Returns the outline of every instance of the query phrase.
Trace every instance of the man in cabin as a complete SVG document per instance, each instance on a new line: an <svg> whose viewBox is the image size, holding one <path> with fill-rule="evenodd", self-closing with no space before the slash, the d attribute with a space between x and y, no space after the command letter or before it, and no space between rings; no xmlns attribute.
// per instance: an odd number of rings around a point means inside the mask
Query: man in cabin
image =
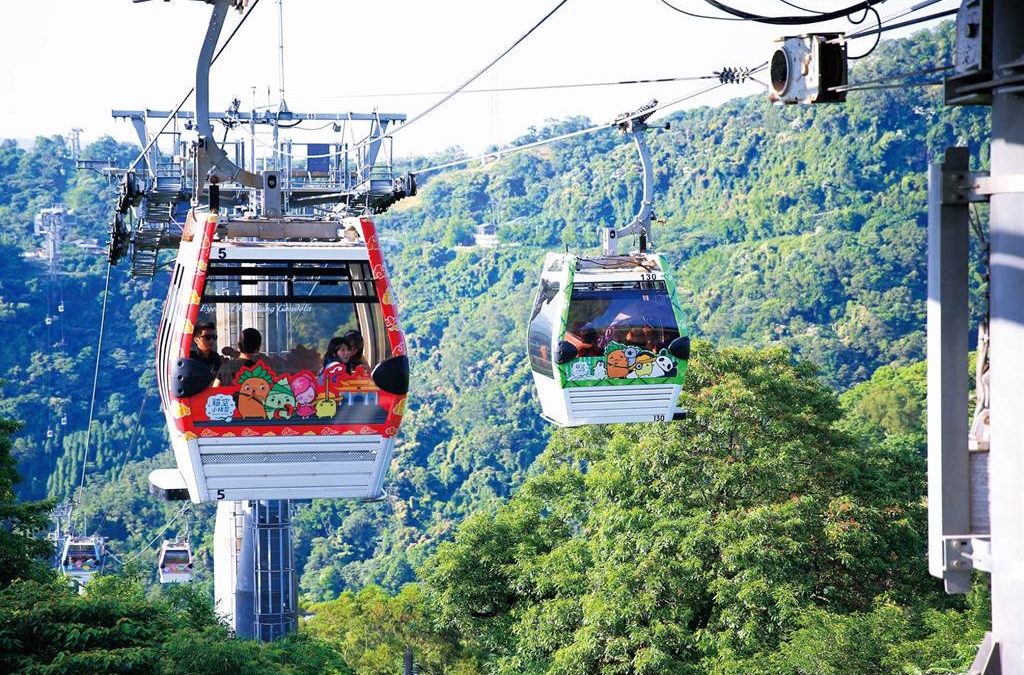
<svg viewBox="0 0 1024 675"><path fill-rule="evenodd" d="M237 346L239 353L238 357L225 361L218 371L213 386L230 386L234 384L235 377L243 367L251 367L256 365L256 359L260 357L259 351L262 345L262 336L256 328L244 328Z"/></svg>
<svg viewBox="0 0 1024 675"><path fill-rule="evenodd" d="M224 360L222 356L217 352L216 344L217 340L216 325L212 322L199 323L193 334L194 342L190 351L190 358L202 362L210 370L212 375L216 376Z"/></svg>

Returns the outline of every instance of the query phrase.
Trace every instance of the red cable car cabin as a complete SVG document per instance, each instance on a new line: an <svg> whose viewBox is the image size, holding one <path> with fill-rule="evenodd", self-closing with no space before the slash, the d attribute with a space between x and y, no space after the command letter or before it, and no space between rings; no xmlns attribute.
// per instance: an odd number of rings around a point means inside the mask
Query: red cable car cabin
<svg viewBox="0 0 1024 675"><path fill-rule="evenodd" d="M157 337L157 382L180 476L191 501L326 498L379 498L406 403L408 362L391 289L373 223L367 218L340 221L230 220L202 214L188 218ZM257 353L239 356L217 379L209 366L193 357L195 326L214 323L218 350L237 343L244 329L257 329L263 341ZM362 360L325 364L325 350L332 337L347 335L363 339ZM325 242L325 228L334 235ZM284 237L322 240L293 241ZM256 238L269 233L275 240Z"/></svg>

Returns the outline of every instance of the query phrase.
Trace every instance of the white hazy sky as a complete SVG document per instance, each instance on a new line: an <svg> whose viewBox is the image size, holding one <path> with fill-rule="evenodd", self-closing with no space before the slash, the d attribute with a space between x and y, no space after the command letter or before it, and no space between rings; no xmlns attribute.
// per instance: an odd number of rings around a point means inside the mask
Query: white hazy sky
<svg viewBox="0 0 1024 675"><path fill-rule="evenodd" d="M172 109L194 82L195 63L211 8L195 0L134 4L126 0L3 0L0 4L0 138L29 138L82 128L85 143L107 133L127 142L137 138L128 122L111 120L110 109ZM283 0L286 101L293 112L403 112L412 117L441 96L379 96L386 94L453 90L517 39L557 4L557 0L393 0L383 3L336 0ZM753 66L769 59L774 37L810 31L742 22L697 20L677 13L657 0L570 0L542 26L468 88L486 88L596 82L703 75L725 67ZM583 114L600 123L656 97L664 102L708 86L707 81L504 93L462 93L395 137L394 153L399 156L430 152L457 145L475 154L492 144L503 144L548 119ZM211 107L220 110L236 95L246 109L256 105L278 100L278 0L262 0L215 66L211 78ZM713 104L731 96L755 94L763 88L751 82L687 102L687 106ZM772 14L799 13L778 0L730 0L733 6ZM883 19L903 12L919 0L888 0L879 7ZM796 0L796 4L822 10L854 4L852 0ZM673 0L673 4L696 13L716 13L701 0ZM851 55L868 50L874 37L852 41ZM918 14L956 7L958 0L942 0ZM840 21L814 28L853 31L858 27ZM222 35L222 42L241 17L232 11ZM320 132L307 140L330 140ZM906 35L907 28L885 35Z"/></svg>

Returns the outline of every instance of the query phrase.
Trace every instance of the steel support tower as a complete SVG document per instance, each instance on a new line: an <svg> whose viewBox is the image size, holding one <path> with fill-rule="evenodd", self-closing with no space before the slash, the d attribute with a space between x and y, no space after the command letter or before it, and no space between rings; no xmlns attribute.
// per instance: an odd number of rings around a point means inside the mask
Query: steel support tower
<svg viewBox="0 0 1024 675"><path fill-rule="evenodd" d="M929 565L931 573L944 579L947 592L964 593L970 588L973 569L991 573L992 631L986 635L969 673L981 675L1024 675L1024 449L1020 443L1024 435L1024 4L1017 0L963 0L958 16L955 74L946 80L946 101L950 104L991 105L991 164L989 174L969 172L967 148L947 148L944 162L933 166L929 176L929 306L928 310L929 484ZM991 401L987 438L967 431L967 271L969 202L989 202L989 370L977 369L978 393ZM979 359L986 349L979 343Z"/></svg>

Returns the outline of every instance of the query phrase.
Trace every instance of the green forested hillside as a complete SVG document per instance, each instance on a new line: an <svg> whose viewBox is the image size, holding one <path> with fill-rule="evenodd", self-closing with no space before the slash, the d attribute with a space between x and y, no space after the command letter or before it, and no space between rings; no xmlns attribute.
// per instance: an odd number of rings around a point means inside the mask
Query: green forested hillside
<svg viewBox="0 0 1024 675"><path fill-rule="evenodd" d="M719 347L778 348L819 367L821 383L845 394L843 420L825 388L800 380L817 418L798 447L751 468L720 455L705 475L693 458L710 451L690 424L643 433L640 429L560 433L538 464L552 434L538 416L524 348L526 317L544 250L596 247L599 226L629 220L639 204L639 173L633 145L609 131L562 141L479 167L421 175L421 193L398 204L380 219L381 234L397 243L389 257L413 367L412 399L386 488L394 498L383 504L317 501L295 515L302 591L313 602L375 583L395 592L426 565L447 631L438 640L467 640L473 654L506 670L537 668L578 652L574 629L593 616L609 653L658 642L649 662L656 668L670 640L671 658L735 669L782 643L797 658L810 636L852 634L924 605L946 617L923 570L920 444L905 427L924 386L900 368L923 359L925 276L925 168L947 144L968 143L979 168L987 162L987 110L943 107L938 89L854 92L845 105L778 108L757 97L671 114L672 129L649 135L655 163L656 245L675 265L695 334ZM38 139L31 151L0 142L0 312L13 330L0 346L1 415L25 421L13 449L23 475L20 496L67 498L81 477L106 262L70 241L78 237L105 240L113 191L97 173L75 171L63 138ZM136 551L173 512L145 495L145 472L171 463L152 385L152 342L166 278L140 283L113 269L84 505L93 526L112 538L115 552ZM683 567L651 578L664 587L636 587L639 603L670 597L694 603L663 619L674 627L645 642L607 614L616 597L580 594L583 581L619 579L625 572L611 563L629 553L615 537L654 533L671 523L635 521L625 502L640 510L658 461L673 462L692 459L676 468L683 493L662 486L650 495L683 531L669 543L655 535L650 546L688 546ZM526 578L497 575L494 591L509 602L487 608L492 624L476 626L472 599L446 598L445 569L476 563L453 552L507 524L516 537L565 490L565 523L523 552ZM953 32L947 27L886 43L852 70L854 82L947 61ZM40 259L26 256L42 244L31 235L34 213L59 201L76 210L79 220L64 245L62 275L52 280ZM698 514L687 481L739 481L749 468L758 481L775 469L793 473L783 495L774 491L739 502L704 501ZM105 139L84 149L87 155L127 164L136 150ZM889 571L877 558L856 559L876 533L890 543L898 559ZM495 223L503 245L496 249L467 248L475 225ZM531 130L521 143L591 125L576 117ZM55 286L69 309L48 332L44 321ZM927 637L919 612L894 644ZM192 523L198 541L208 534L213 522L201 509ZM590 517L603 538L581 544L579 527ZM906 483L877 485L895 465L906 471ZM757 553L755 544L775 531L781 548ZM611 473L593 476L582 470L592 455ZM554 589L543 578L555 563L565 575ZM748 628L762 637L748 644L732 635ZM789 357L774 349L765 358L782 368ZM500 646L487 641L487 631L512 636ZM819 577L831 565L842 567L836 580ZM453 547L433 558L438 544L456 537ZM752 426L743 433L784 433ZM523 495L505 502L529 479ZM623 99L624 110L643 102Z"/></svg>

